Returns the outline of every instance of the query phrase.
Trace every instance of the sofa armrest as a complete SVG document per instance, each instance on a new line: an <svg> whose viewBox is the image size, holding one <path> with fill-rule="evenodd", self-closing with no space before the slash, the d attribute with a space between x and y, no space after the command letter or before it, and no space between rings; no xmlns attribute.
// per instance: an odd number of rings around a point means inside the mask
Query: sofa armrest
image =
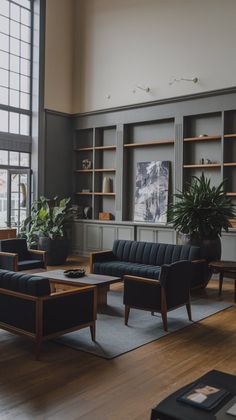
<svg viewBox="0 0 236 420"><path fill-rule="evenodd" d="M202 287L206 287L206 286L208 282L211 277L212 271L209 267L206 259L201 259L197 260L193 260L191 261L193 265L193 283L191 288Z"/></svg>
<svg viewBox="0 0 236 420"><path fill-rule="evenodd" d="M93 273L93 265L95 262L108 261L114 259L115 259L115 257L112 251L110 250L106 251L104 251L94 252L90 254L90 273Z"/></svg>
<svg viewBox="0 0 236 420"><path fill-rule="evenodd" d="M95 322L97 315L97 307L96 286L81 286L81 287L59 292L53 293L50 295L42 298L43 304L43 328L42 332L44 337L54 335L58 335L70 330L81 327L88 326Z"/></svg>
<svg viewBox="0 0 236 420"><path fill-rule="evenodd" d="M148 278L137 277L128 275L124 275L124 290L123 301L124 305L132 307L145 308L148 310L153 311L161 304L161 291L162 289L159 280L152 279Z"/></svg>
<svg viewBox="0 0 236 420"><path fill-rule="evenodd" d="M154 279L143 277L134 276L130 275L126 275L123 277L124 281L132 281L151 284L157 285L158 283L160 286L160 280L158 279Z"/></svg>
<svg viewBox="0 0 236 420"><path fill-rule="evenodd" d="M1 252L0 253L0 268L3 269L11 271L18 271L18 255L17 253Z"/></svg>
<svg viewBox="0 0 236 420"><path fill-rule="evenodd" d="M34 257L34 259L43 261L44 263L44 268L48 267L47 266L47 251L40 250L28 249L29 254Z"/></svg>

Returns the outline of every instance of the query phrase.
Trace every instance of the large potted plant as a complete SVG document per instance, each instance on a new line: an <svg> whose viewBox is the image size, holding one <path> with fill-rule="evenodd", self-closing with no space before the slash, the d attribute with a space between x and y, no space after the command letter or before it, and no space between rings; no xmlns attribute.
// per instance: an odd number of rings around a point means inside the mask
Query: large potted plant
<svg viewBox="0 0 236 420"><path fill-rule="evenodd" d="M173 227L179 232L184 235L191 244L200 245L202 250L202 257L206 258L208 261L220 259L221 255L221 242L220 237L223 230L227 231L231 225L229 219L235 217L236 213L231 198L227 196L224 187L224 181L218 186L212 186L210 180L202 174L200 178L193 176L192 183L187 185L186 189L182 192L175 195L176 199L176 203L172 204L168 212L168 220L173 223Z"/></svg>
<svg viewBox="0 0 236 420"><path fill-rule="evenodd" d="M21 228L20 235L27 238L28 246L48 251L48 265L59 265L65 263L69 250L69 244L66 235L66 226L70 218L71 210L69 207L70 202L70 198L66 198L60 200L56 197L52 199L48 199L42 196L37 200L32 203L31 210L31 214L24 222Z"/></svg>

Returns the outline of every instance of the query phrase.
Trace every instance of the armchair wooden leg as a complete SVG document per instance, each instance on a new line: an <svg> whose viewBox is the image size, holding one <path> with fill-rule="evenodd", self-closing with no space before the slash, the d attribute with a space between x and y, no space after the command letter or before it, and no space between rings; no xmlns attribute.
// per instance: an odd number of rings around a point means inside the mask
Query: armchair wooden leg
<svg viewBox="0 0 236 420"><path fill-rule="evenodd" d="M40 356L41 352L42 343L41 341L37 341L36 343L35 350L35 360L38 361L40 360Z"/></svg>
<svg viewBox="0 0 236 420"><path fill-rule="evenodd" d="M191 306L190 302L189 301L186 305L186 307L188 315L190 321L192 321Z"/></svg>
<svg viewBox="0 0 236 420"><path fill-rule="evenodd" d="M96 341L96 326L94 321L93 325L90 326L90 330L91 336L92 341Z"/></svg>
<svg viewBox="0 0 236 420"><path fill-rule="evenodd" d="M163 324L164 331L166 331L167 333L168 329L167 314L167 313L168 312L164 311L162 312L161 313Z"/></svg>
<svg viewBox="0 0 236 420"><path fill-rule="evenodd" d="M128 325L129 314L130 312L130 307L127 305L125 305L125 325Z"/></svg>

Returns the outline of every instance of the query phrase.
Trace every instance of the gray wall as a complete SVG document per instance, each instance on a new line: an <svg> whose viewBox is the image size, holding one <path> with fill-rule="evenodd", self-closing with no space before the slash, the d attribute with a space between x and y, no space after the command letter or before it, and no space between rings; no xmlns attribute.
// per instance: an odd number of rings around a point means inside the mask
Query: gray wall
<svg viewBox="0 0 236 420"><path fill-rule="evenodd" d="M67 197L72 195L72 125L70 116L65 114L46 111L45 116L46 121L45 128L45 190L44 195L48 197L52 197L56 195L60 197Z"/></svg>

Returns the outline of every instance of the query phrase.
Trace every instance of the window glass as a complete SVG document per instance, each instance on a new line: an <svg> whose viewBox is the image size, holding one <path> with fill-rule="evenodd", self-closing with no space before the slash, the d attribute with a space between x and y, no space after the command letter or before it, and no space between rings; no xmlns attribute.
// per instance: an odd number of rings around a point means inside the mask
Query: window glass
<svg viewBox="0 0 236 420"><path fill-rule="evenodd" d="M10 165L15 166L19 166L19 152L16 152L10 151Z"/></svg>
<svg viewBox="0 0 236 420"><path fill-rule="evenodd" d="M30 163L29 160L29 153L20 153L20 166L24 167L28 167L30 166L29 163Z"/></svg>
<svg viewBox="0 0 236 420"><path fill-rule="evenodd" d="M8 132L8 119L9 115L8 111L2 110L0 108L0 131L4 132Z"/></svg>
<svg viewBox="0 0 236 420"><path fill-rule="evenodd" d="M0 165L8 165L8 151L2 150L0 150Z"/></svg>
<svg viewBox="0 0 236 420"><path fill-rule="evenodd" d="M5 170L0 169L0 201L1 205L0 218L0 226L2 227L6 227L7 225L7 171ZM1 153L3 151L0 151L0 155Z"/></svg>
<svg viewBox="0 0 236 420"><path fill-rule="evenodd" d="M8 100L9 102L8 95L8 89L4 87L1 87L0 85L0 103L4 105L8 105Z"/></svg>
<svg viewBox="0 0 236 420"><path fill-rule="evenodd" d="M9 18L5 17L0 15L0 24L1 32L8 35L9 33Z"/></svg>
<svg viewBox="0 0 236 420"><path fill-rule="evenodd" d="M17 113L10 112L10 127L9 131L10 133L19 134L19 114Z"/></svg>
<svg viewBox="0 0 236 420"><path fill-rule="evenodd" d="M7 17L9 17L9 2L5 0L0 0L0 7L1 15L3 15Z"/></svg>
<svg viewBox="0 0 236 420"><path fill-rule="evenodd" d="M0 51L0 68L2 68L8 70L9 68L9 54L3 51Z"/></svg>

